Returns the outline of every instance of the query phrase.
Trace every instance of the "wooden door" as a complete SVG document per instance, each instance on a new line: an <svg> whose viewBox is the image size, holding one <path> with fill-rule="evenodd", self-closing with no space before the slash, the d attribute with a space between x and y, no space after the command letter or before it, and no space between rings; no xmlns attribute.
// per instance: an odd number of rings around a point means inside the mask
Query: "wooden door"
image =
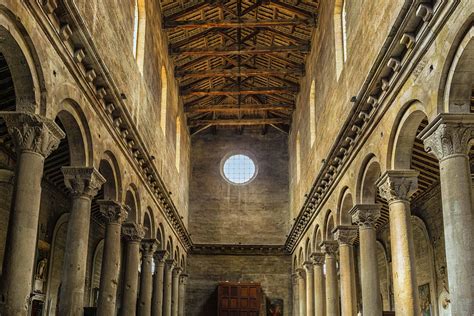
<svg viewBox="0 0 474 316"><path fill-rule="evenodd" d="M219 284L218 291L218 316L259 316L261 297L261 288L259 283L233 283L225 282Z"/></svg>

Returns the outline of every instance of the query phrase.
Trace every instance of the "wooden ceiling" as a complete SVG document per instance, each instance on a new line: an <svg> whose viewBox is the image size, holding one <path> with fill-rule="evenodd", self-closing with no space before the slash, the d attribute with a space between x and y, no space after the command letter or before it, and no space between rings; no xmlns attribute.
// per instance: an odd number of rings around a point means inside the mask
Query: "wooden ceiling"
<svg viewBox="0 0 474 316"><path fill-rule="evenodd" d="M269 126L288 133L297 93L299 92L299 80L304 74L305 58L310 49L312 31L316 24L319 0L171 0L161 0L162 11L164 16L163 27L168 36L170 54L174 60L175 74L180 86L180 92L191 133L195 134L208 129L215 132L217 128L236 128L240 133L245 128L259 128L264 134Z"/></svg>

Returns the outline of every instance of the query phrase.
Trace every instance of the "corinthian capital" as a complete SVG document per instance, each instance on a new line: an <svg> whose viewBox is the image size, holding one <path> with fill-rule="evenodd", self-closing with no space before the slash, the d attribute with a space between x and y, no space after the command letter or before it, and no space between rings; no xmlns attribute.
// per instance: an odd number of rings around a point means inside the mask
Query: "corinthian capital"
<svg viewBox="0 0 474 316"><path fill-rule="evenodd" d="M316 265L323 265L325 261L325 254L321 252L315 252L311 254L310 257L313 261L313 264Z"/></svg>
<svg viewBox="0 0 474 316"><path fill-rule="evenodd" d="M63 174L66 187L70 190L73 196L85 196L91 198L95 196L100 188L105 183L105 179L95 168L91 167L72 167L67 166L60 168Z"/></svg>
<svg viewBox="0 0 474 316"><path fill-rule="evenodd" d="M380 215L381 206L377 204L356 204L349 212L352 216L352 220L359 225L359 227L363 229L370 228L375 228L375 225Z"/></svg>
<svg viewBox="0 0 474 316"><path fill-rule="evenodd" d="M155 264L156 263L163 263L163 265L168 257L168 251L166 250L157 250L154 255Z"/></svg>
<svg viewBox="0 0 474 316"><path fill-rule="evenodd" d="M141 224L133 223L134 222L130 222L128 223L124 223L122 226L122 234L126 240L130 241L139 242L144 238L146 232L146 228Z"/></svg>
<svg viewBox="0 0 474 316"><path fill-rule="evenodd" d="M15 145L16 151L19 153L25 151L34 152L40 154L45 158L49 156L53 151L57 149L61 140L65 137L65 133L61 129L54 121L29 112L0 112L0 116L5 120L9 133Z"/></svg>
<svg viewBox="0 0 474 316"><path fill-rule="evenodd" d="M336 227L333 231L336 240L338 241L339 245L353 245L353 244L357 237L358 230L357 226L347 225L341 225Z"/></svg>
<svg viewBox="0 0 474 316"><path fill-rule="evenodd" d="M144 256L152 256L155 252L157 249L159 245L159 242L155 239L144 239L143 241L142 239L141 246L142 252Z"/></svg>
<svg viewBox="0 0 474 316"><path fill-rule="evenodd" d="M336 241L331 240L321 241L320 245L322 252L326 254L326 255L333 256L337 253L338 249L338 242Z"/></svg>
<svg viewBox="0 0 474 316"><path fill-rule="evenodd" d="M442 113L437 116L421 133L420 136L424 143L426 151L431 153L437 157L441 161L451 156L460 154L464 155L468 155L468 148L470 139L474 136L474 114L464 114Z"/></svg>
<svg viewBox="0 0 474 316"><path fill-rule="evenodd" d="M127 219L129 207L118 202L110 200L101 200L97 201L100 207L100 211L106 223L115 224L121 224Z"/></svg>
<svg viewBox="0 0 474 316"><path fill-rule="evenodd" d="M415 170L388 170L377 180L376 185L379 189L381 197L385 199L389 203L396 201L408 201L412 194L417 190L418 184L418 176L419 172Z"/></svg>

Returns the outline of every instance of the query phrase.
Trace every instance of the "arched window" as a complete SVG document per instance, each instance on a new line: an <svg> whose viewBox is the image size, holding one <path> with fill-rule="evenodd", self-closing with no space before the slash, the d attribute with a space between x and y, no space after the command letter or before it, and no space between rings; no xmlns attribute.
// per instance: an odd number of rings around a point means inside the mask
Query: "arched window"
<svg viewBox="0 0 474 316"><path fill-rule="evenodd" d="M134 22L133 45L133 53L139 67L140 72L144 71L143 70L144 55L145 41L146 17L145 4L145 0L134 0Z"/></svg>
<svg viewBox="0 0 474 316"><path fill-rule="evenodd" d="M335 0L334 17L335 46L336 72L338 79L340 75L347 57L347 46L346 39L347 35L346 28L346 4L347 0Z"/></svg>
<svg viewBox="0 0 474 316"><path fill-rule="evenodd" d="M161 110L160 125L164 136L165 134L166 136L166 126L167 106L167 93L168 95L167 89L168 91L167 84L167 74L165 66L162 66L161 73Z"/></svg>
<svg viewBox="0 0 474 316"><path fill-rule="evenodd" d="M309 98L310 98L309 103L309 109L310 129L310 133L311 147L312 147L315 141L316 131L316 127L315 106L316 108L315 99L315 80L313 79L311 86L311 88Z"/></svg>
<svg viewBox="0 0 474 316"><path fill-rule="evenodd" d="M181 153L181 119L178 115L176 122L176 154L175 159L176 168L178 172L180 171Z"/></svg>
<svg viewBox="0 0 474 316"><path fill-rule="evenodd" d="M300 133L298 130L296 138L296 182L299 183L301 171L301 150L300 137Z"/></svg>

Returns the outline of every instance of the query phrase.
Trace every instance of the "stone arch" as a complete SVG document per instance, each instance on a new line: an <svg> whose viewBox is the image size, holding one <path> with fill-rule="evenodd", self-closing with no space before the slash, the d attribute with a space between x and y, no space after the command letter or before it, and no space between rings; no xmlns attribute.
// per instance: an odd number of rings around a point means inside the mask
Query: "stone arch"
<svg viewBox="0 0 474 316"><path fill-rule="evenodd" d="M474 24L473 26L474 15L471 15L461 28L455 37L454 43L451 48L444 66L443 73L443 77L440 83L440 96L438 104L438 108L439 112L443 112L466 113L473 112L474 109L471 109L471 100L474 81Z"/></svg>
<svg viewBox="0 0 474 316"><path fill-rule="evenodd" d="M56 223L54 228L51 249L48 265L47 287L46 292L46 309L51 311L52 314L55 315L57 302L59 297L59 291L61 282L62 270L66 246L67 227L68 225L69 213L64 213L59 218Z"/></svg>
<svg viewBox="0 0 474 316"><path fill-rule="evenodd" d="M180 265L183 270L184 273L186 270L186 262L184 254L181 255Z"/></svg>
<svg viewBox="0 0 474 316"><path fill-rule="evenodd" d="M121 201L122 189L122 179L121 174L118 163L114 155L110 151L106 151L100 161L99 166L99 171L106 181L102 188L103 188L103 198L117 201Z"/></svg>
<svg viewBox="0 0 474 316"><path fill-rule="evenodd" d="M129 188L126 192L125 197L125 203L129 208L128 213L127 222L133 222L138 223L139 221L138 214L140 209L140 200L138 195L138 191L135 185L134 184L130 184Z"/></svg>
<svg viewBox="0 0 474 316"><path fill-rule="evenodd" d="M157 228L156 237L160 245L160 249L163 250L167 249L166 248L165 241L165 233L164 228L162 223L159 223L158 227Z"/></svg>
<svg viewBox="0 0 474 316"><path fill-rule="evenodd" d="M377 240L376 243L376 251L378 266L378 274L379 278L380 290L382 299L383 311L391 311L392 307L390 295L392 284L388 258L387 249L381 241Z"/></svg>
<svg viewBox="0 0 474 316"><path fill-rule="evenodd" d="M15 93L16 103L16 110L24 110L42 114L46 114L46 104L45 99L42 94L45 91L43 75L38 56L34 50L34 46L25 28L18 22L22 20L17 17L8 9L4 5L0 5L0 36L2 40L0 43L0 53L3 57L10 71Z"/></svg>
<svg viewBox="0 0 474 316"><path fill-rule="evenodd" d="M166 249L168 252L168 258L173 258L173 240L171 236L168 236L167 242L166 245Z"/></svg>
<svg viewBox="0 0 474 316"><path fill-rule="evenodd" d="M98 294L99 292L102 260L104 244L104 239L100 240L95 249L92 262L91 278L91 282L90 289L91 289L90 296L90 306L97 306Z"/></svg>
<svg viewBox="0 0 474 316"><path fill-rule="evenodd" d="M154 228L153 221L151 213L151 208L149 207L148 206L143 216L143 225L145 228L146 229L145 238L153 238L155 237L155 233Z"/></svg>
<svg viewBox="0 0 474 316"><path fill-rule="evenodd" d="M317 226L316 224L315 230L313 236L313 245L314 251L320 251L320 244L323 240L322 235L322 231L318 224Z"/></svg>
<svg viewBox="0 0 474 316"><path fill-rule="evenodd" d="M294 255L293 260L293 271L294 271L298 268L298 264L297 255Z"/></svg>
<svg viewBox="0 0 474 316"><path fill-rule="evenodd" d="M421 286L429 282L430 298L436 316L438 307L437 298L437 290L436 273L434 257L434 251L430 236L424 221L420 217L412 215L411 217L413 238L415 251L415 263L417 267L422 266L426 268L422 269L417 269L416 272L417 285ZM420 304L422 304L423 297L420 296Z"/></svg>
<svg viewBox="0 0 474 316"><path fill-rule="evenodd" d="M177 265L179 265L180 254L180 250L178 246L179 245L176 245L174 255L174 259Z"/></svg>
<svg viewBox="0 0 474 316"><path fill-rule="evenodd" d="M339 198L337 216L337 220L339 225L351 225L352 221L351 214L350 216L349 212L352 208L354 203L353 202L352 194L351 194L349 189L346 185L341 191Z"/></svg>
<svg viewBox="0 0 474 316"><path fill-rule="evenodd" d="M387 165L392 169L411 169L411 160L413 148L418 128L422 121L427 119L425 108L420 102L415 100L407 105L400 113L392 130L392 132L388 146Z"/></svg>
<svg viewBox="0 0 474 316"><path fill-rule="evenodd" d="M304 250L303 247L301 247L299 248L298 259L298 267L296 268L300 268L301 267L303 263L305 258L304 254Z"/></svg>
<svg viewBox="0 0 474 316"><path fill-rule="evenodd" d="M376 199L377 193L376 181L380 178L381 174L381 167L379 162L376 156L370 153L364 160L358 177L357 184L356 201L362 204L374 204Z"/></svg>
<svg viewBox="0 0 474 316"><path fill-rule="evenodd" d="M333 215L331 210L328 210L325 217L324 225L324 240L333 240L333 234L332 232L336 225L336 223Z"/></svg>
<svg viewBox="0 0 474 316"><path fill-rule="evenodd" d="M311 240L309 237L306 239L305 246L305 261L310 260L310 256L312 252L312 247Z"/></svg>

